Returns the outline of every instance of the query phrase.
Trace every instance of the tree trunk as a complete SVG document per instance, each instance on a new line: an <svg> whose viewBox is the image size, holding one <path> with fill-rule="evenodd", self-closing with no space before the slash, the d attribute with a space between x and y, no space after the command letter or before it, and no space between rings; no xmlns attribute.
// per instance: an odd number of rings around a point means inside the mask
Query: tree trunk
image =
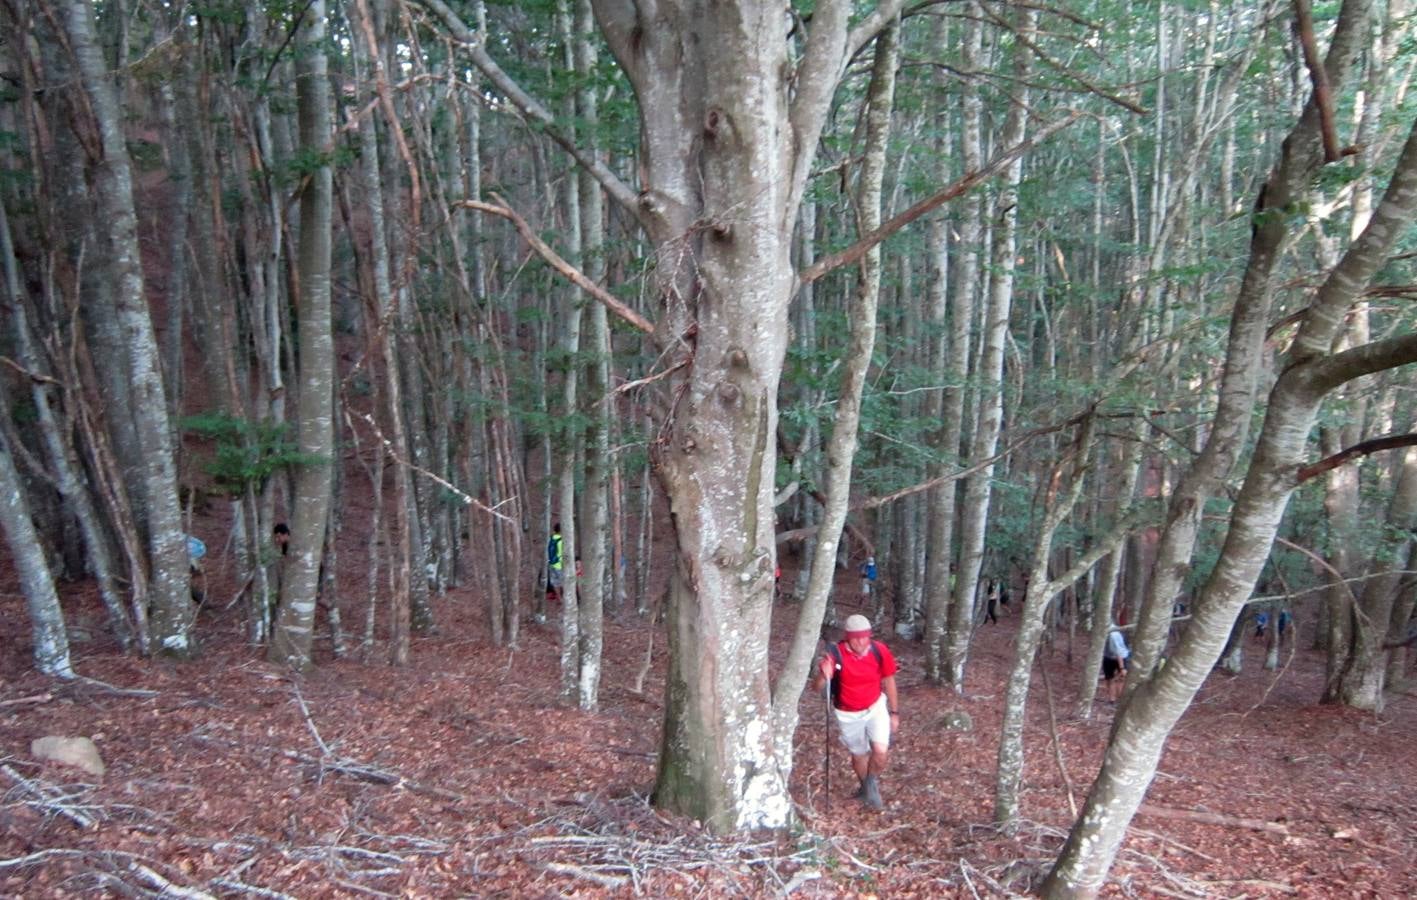
<svg viewBox="0 0 1417 900"><path fill-rule="evenodd" d="M1309 435L1324 396L1358 377L1417 361L1417 336L1407 334L1336 353L1331 350L1349 308L1360 299L1374 273L1385 263L1394 238L1411 223L1417 202L1417 130L1409 136L1383 199L1367 229L1352 245L1321 287L1306 314L1272 391L1255 452L1237 497L1217 563L1198 595L1193 620L1165 667L1128 697L1119 713L1100 774L1042 891L1048 897L1093 896L1100 889L1128 825L1154 775L1167 736L1200 688L1223 647L1225 636L1250 596L1267 556L1290 495L1297 486ZM1361 41L1350 39L1366 34L1367 5L1349 0L1341 12L1329 60L1354 53ZM1286 146L1312 155L1317 148L1316 112L1312 104ZM1257 366L1261 351L1257 345L1239 356L1231 345L1231 363ZM1249 317L1241 304L1236 316Z"/></svg>
<svg viewBox="0 0 1417 900"><path fill-rule="evenodd" d="M299 294L297 299L299 360L298 447L306 462L297 470L289 556L281 589L280 605L268 656L270 661L301 670L310 666L317 593L330 498L334 454L333 389L334 359L330 299L332 183L331 152L332 117L324 42L326 13L324 0L312 0L299 26L297 98L301 147L317 160L300 192L300 227L297 259Z"/></svg>
<svg viewBox="0 0 1417 900"><path fill-rule="evenodd" d="M949 300L948 348L941 377L954 386L947 391L941 411L942 418L941 439L936 450L947 459L960 457L964 431L965 377L970 367L970 337L974 322L976 302L981 290L980 261L983 203L980 191L972 191L961 200L955 245L956 254ZM946 640L953 640L950 607L957 578L952 578L953 528L946 533L942 527L938 533L931 529L931 541L949 539L951 544L933 545L932 563L926 577L926 621L925 626L926 676L932 681L949 681ZM960 85L961 107L960 163L964 171L977 171L983 163L983 105L978 84L971 79ZM978 69L982 55L982 15L974 2L969 4L962 49L962 64L972 71ZM956 481L937 488L928 501L932 517L948 514L952 522L955 515Z"/></svg>
<svg viewBox="0 0 1417 900"><path fill-rule="evenodd" d="M1000 212L993 226L991 273L978 371L979 403L969 460L977 463L994 455L1003 424L1003 373L1005 344L1008 336L1016 260L1017 201L1023 161L1016 158L1006 169L995 207ZM960 556L949 617L949 633L945 651L945 678L956 692L963 693L966 661L974 629L974 599L984 555L994 468L991 463L966 479L960 530ZM1025 86L1030 78L1031 51L1019 46L1013 66L1019 79L1016 102L1011 106L998 142L1006 148L1022 143L1027 131L1029 93ZM1020 14L1019 30L1026 35L1035 29L1036 11L1026 10Z"/></svg>
<svg viewBox="0 0 1417 900"><path fill-rule="evenodd" d="M1412 530L1417 524L1417 449L1408 448L1402 455L1402 467L1397 486L1391 499L1382 539L1372 558L1370 569L1377 570L1364 582L1355 613L1352 617L1352 638L1345 666L1338 677L1338 695L1345 705L1381 713L1383 706L1388 651L1383 647L1390 639L1403 636L1389 631L1403 576L1411 558Z"/></svg>
<svg viewBox="0 0 1417 900"><path fill-rule="evenodd" d="M32 627L33 653L36 667L42 674L66 679L76 677L70 662L68 639L61 606L40 538L32 523L24 491L4 430L0 430L0 529L4 532L26 601ZM0 412L9 417L12 411L5 407Z"/></svg>
<svg viewBox="0 0 1417 900"><path fill-rule="evenodd" d="M191 633L194 611L189 592L189 561L178 502L175 455L158 350L147 302L139 249L131 170L115 88L95 37L92 7L84 0L67 0L64 7L65 28L100 139L95 161L95 187L99 208L106 221L117 326L120 330L131 405L129 411L141 459L138 480L147 527L147 563L150 573L150 607L152 638L158 652L186 658L195 650Z"/></svg>
<svg viewBox="0 0 1417 900"><path fill-rule="evenodd" d="M607 553L610 535L609 494L611 415L615 407L609 392L610 335L606 307L595 302L589 306L587 320L589 362L586 367L586 411L589 421L585 442L586 467L581 539L585 578L577 580L580 619L579 706L586 711L597 709L601 670ZM577 113L586 133L580 144L586 152L599 157L597 100L592 75L597 56L590 0L574 0L574 69L580 78L576 99ZM605 276L603 191L589 171L579 170L583 269L592 282L601 283Z"/></svg>

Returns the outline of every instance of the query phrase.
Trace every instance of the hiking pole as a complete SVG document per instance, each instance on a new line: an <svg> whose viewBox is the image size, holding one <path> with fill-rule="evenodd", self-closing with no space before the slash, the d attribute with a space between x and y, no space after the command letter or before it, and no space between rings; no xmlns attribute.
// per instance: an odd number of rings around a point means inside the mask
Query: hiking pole
<svg viewBox="0 0 1417 900"><path fill-rule="evenodd" d="M831 685L830 679L823 685L826 716L824 720L825 752L825 815L830 816L830 801L831 745L832 741L830 731L832 715L831 694Z"/></svg>

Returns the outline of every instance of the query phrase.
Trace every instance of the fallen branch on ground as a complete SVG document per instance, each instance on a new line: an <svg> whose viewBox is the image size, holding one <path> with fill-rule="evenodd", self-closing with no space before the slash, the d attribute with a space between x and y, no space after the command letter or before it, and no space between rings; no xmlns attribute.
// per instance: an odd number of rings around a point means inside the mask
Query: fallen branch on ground
<svg viewBox="0 0 1417 900"><path fill-rule="evenodd" d="M20 775L8 765L0 765L0 770L15 783L16 789L31 799L23 799L19 802L48 816L55 815L67 819L83 830L90 830L98 824L98 817L85 811L85 808L71 802L72 795L58 787L38 779L29 779Z"/></svg>
<svg viewBox="0 0 1417 900"><path fill-rule="evenodd" d="M1287 836L1289 832L1285 824L1261 820L1200 811L1179 809L1148 804L1142 804L1138 810L1139 814L1168 819L1189 821L1212 825L1270 832Z"/></svg>
<svg viewBox="0 0 1417 900"><path fill-rule="evenodd" d="M557 863L545 863L543 867L546 871L575 877L591 881L603 887L610 888L619 888L624 886L626 878L619 876L604 875L576 865Z"/></svg>
<svg viewBox="0 0 1417 900"><path fill-rule="evenodd" d="M41 703L48 702L54 699L54 694L46 692L41 694L33 695L26 697L12 699L0 701L0 707L32 703Z"/></svg>

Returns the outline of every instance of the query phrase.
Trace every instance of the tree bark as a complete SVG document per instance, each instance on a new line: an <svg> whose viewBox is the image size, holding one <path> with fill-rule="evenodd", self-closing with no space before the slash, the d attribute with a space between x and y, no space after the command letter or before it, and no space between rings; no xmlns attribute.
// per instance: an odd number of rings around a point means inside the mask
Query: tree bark
<svg viewBox="0 0 1417 900"><path fill-rule="evenodd" d="M178 502L175 454L158 349L149 311L139 249L131 169L115 86L96 40L92 7L84 0L66 0L63 9L65 26L74 58L100 139L93 162L98 206L106 221L117 326L120 331L131 404L129 411L142 461L137 473L147 529L146 545L150 582L150 620L155 650L169 655L186 658L194 652L192 629L194 610L189 593L189 561Z"/></svg>
<svg viewBox="0 0 1417 900"><path fill-rule="evenodd" d="M76 677L70 659L67 633L58 596L39 536L32 523L24 490L4 431L0 429L0 529L4 532L26 601L32 628L33 656L36 667L42 674L66 679ZM11 411L7 408L0 411L8 417Z"/></svg>
<svg viewBox="0 0 1417 900"><path fill-rule="evenodd" d="M315 160L300 192L300 226L297 255L298 285L299 392L297 409L298 447L304 461L296 473L289 551L278 614L268 654L269 660L298 670L310 667L317 594L331 491L334 450L333 345L330 296L332 185L331 151L332 119L325 51L326 13L324 0L311 0L299 25L298 40L301 49L297 73L297 99L301 147Z"/></svg>

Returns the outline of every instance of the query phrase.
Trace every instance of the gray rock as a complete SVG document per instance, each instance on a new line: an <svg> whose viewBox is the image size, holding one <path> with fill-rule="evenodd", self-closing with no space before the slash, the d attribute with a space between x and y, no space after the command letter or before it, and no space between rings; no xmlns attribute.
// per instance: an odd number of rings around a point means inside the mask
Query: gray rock
<svg viewBox="0 0 1417 900"><path fill-rule="evenodd" d="M31 754L37 758L77 767L94 776L102 776L106 772L106 768L93 741L86 737L45 736L31 741Z"/></svg>

